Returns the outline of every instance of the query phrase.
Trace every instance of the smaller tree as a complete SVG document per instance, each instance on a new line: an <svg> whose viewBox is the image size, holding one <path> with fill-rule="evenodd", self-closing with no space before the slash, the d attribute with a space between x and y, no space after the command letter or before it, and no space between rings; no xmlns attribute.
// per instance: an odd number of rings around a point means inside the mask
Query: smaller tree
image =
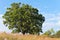
<svg viewBox="0 0 60 40"><path fill-rule="evenodd" d="M54 34L51 36L55 37L60 38L60 30L58 31Z"/></svg>
<svg viewBox="0 0 60 40"><path fill-rule="evenodd" d="M51 36L52 35L55 33L53 29L49 29L51 30L46 31L43 35Z"/></svg>
<svg viewBox="0 0 60 40"><path fill-rule="evenodd" d="M58 31L57 31L56 35L59 35L60 37L60 30Z"/></svg>

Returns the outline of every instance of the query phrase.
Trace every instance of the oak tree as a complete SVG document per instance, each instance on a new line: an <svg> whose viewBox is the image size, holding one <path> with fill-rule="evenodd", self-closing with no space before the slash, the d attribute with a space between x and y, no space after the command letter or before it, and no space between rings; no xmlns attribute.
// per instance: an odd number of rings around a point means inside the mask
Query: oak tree
<svg viewBox="0 0 60 40"><path fill-rule="evenodd" d="M33 8L33 7L27 4L16 3L12 3L11 6L12 7L7 8L7 10L3 16L4 20L3 22L8 28L12 30L12 32L16 33L17 31L19 33L20 32L24 34L26 33L33 34L40 34L38 33L42 32L42 25L45 20L45 18L41 13L40 15L37 8Z"/></svg>

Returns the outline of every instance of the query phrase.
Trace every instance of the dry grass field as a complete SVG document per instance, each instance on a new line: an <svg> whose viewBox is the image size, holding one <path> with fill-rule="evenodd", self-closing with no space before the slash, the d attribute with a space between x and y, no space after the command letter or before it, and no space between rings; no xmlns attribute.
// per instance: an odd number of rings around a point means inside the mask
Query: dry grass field
<svg viewBox="0 0 60 40"><path fill-rule="evenodd" d="M41 34L41 36L35 35L24 35L16 33L17 34L11 34L7 33L9 34L5 33L0 33L0 40L60 40L60 38L51 38L46 36L42 36Z"/></svg>

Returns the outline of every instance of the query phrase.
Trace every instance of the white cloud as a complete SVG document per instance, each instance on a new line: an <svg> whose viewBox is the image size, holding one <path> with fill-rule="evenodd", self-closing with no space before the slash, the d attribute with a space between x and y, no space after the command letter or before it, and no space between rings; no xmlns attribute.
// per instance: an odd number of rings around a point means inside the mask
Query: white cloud
<svg viewBox="0 0 60 40"><path fill-rule="evenodd" d="M60 13L56 13L58 14L42 14L44 15L46 19L43 25L43 29L42 27L43 31L46 31L52 28L56 31L59 30L60 30Z"/></svg>
<svg viewBox="0 0 60 40"><path fill-rule="evenodd" d="M3 31L10 32L12 32L6 27L5 26L3 23L3 17L2 19L3 14L0 14L0 32L5 32Z"/></svg>

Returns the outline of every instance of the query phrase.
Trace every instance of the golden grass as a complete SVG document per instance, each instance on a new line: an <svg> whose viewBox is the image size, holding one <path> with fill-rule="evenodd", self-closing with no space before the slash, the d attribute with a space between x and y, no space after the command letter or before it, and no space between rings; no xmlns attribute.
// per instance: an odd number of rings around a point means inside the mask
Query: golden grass
<svg viewBox="0 0 60 40"><path fill-rule="evenodd" d="M9 34L5 33L0 33L0 40L60 40L60 38L51 38L46 36L42 36L41 34L41 36L35 35L23 35L16 33L18 34L11 34L13 33Z"/></svg>

